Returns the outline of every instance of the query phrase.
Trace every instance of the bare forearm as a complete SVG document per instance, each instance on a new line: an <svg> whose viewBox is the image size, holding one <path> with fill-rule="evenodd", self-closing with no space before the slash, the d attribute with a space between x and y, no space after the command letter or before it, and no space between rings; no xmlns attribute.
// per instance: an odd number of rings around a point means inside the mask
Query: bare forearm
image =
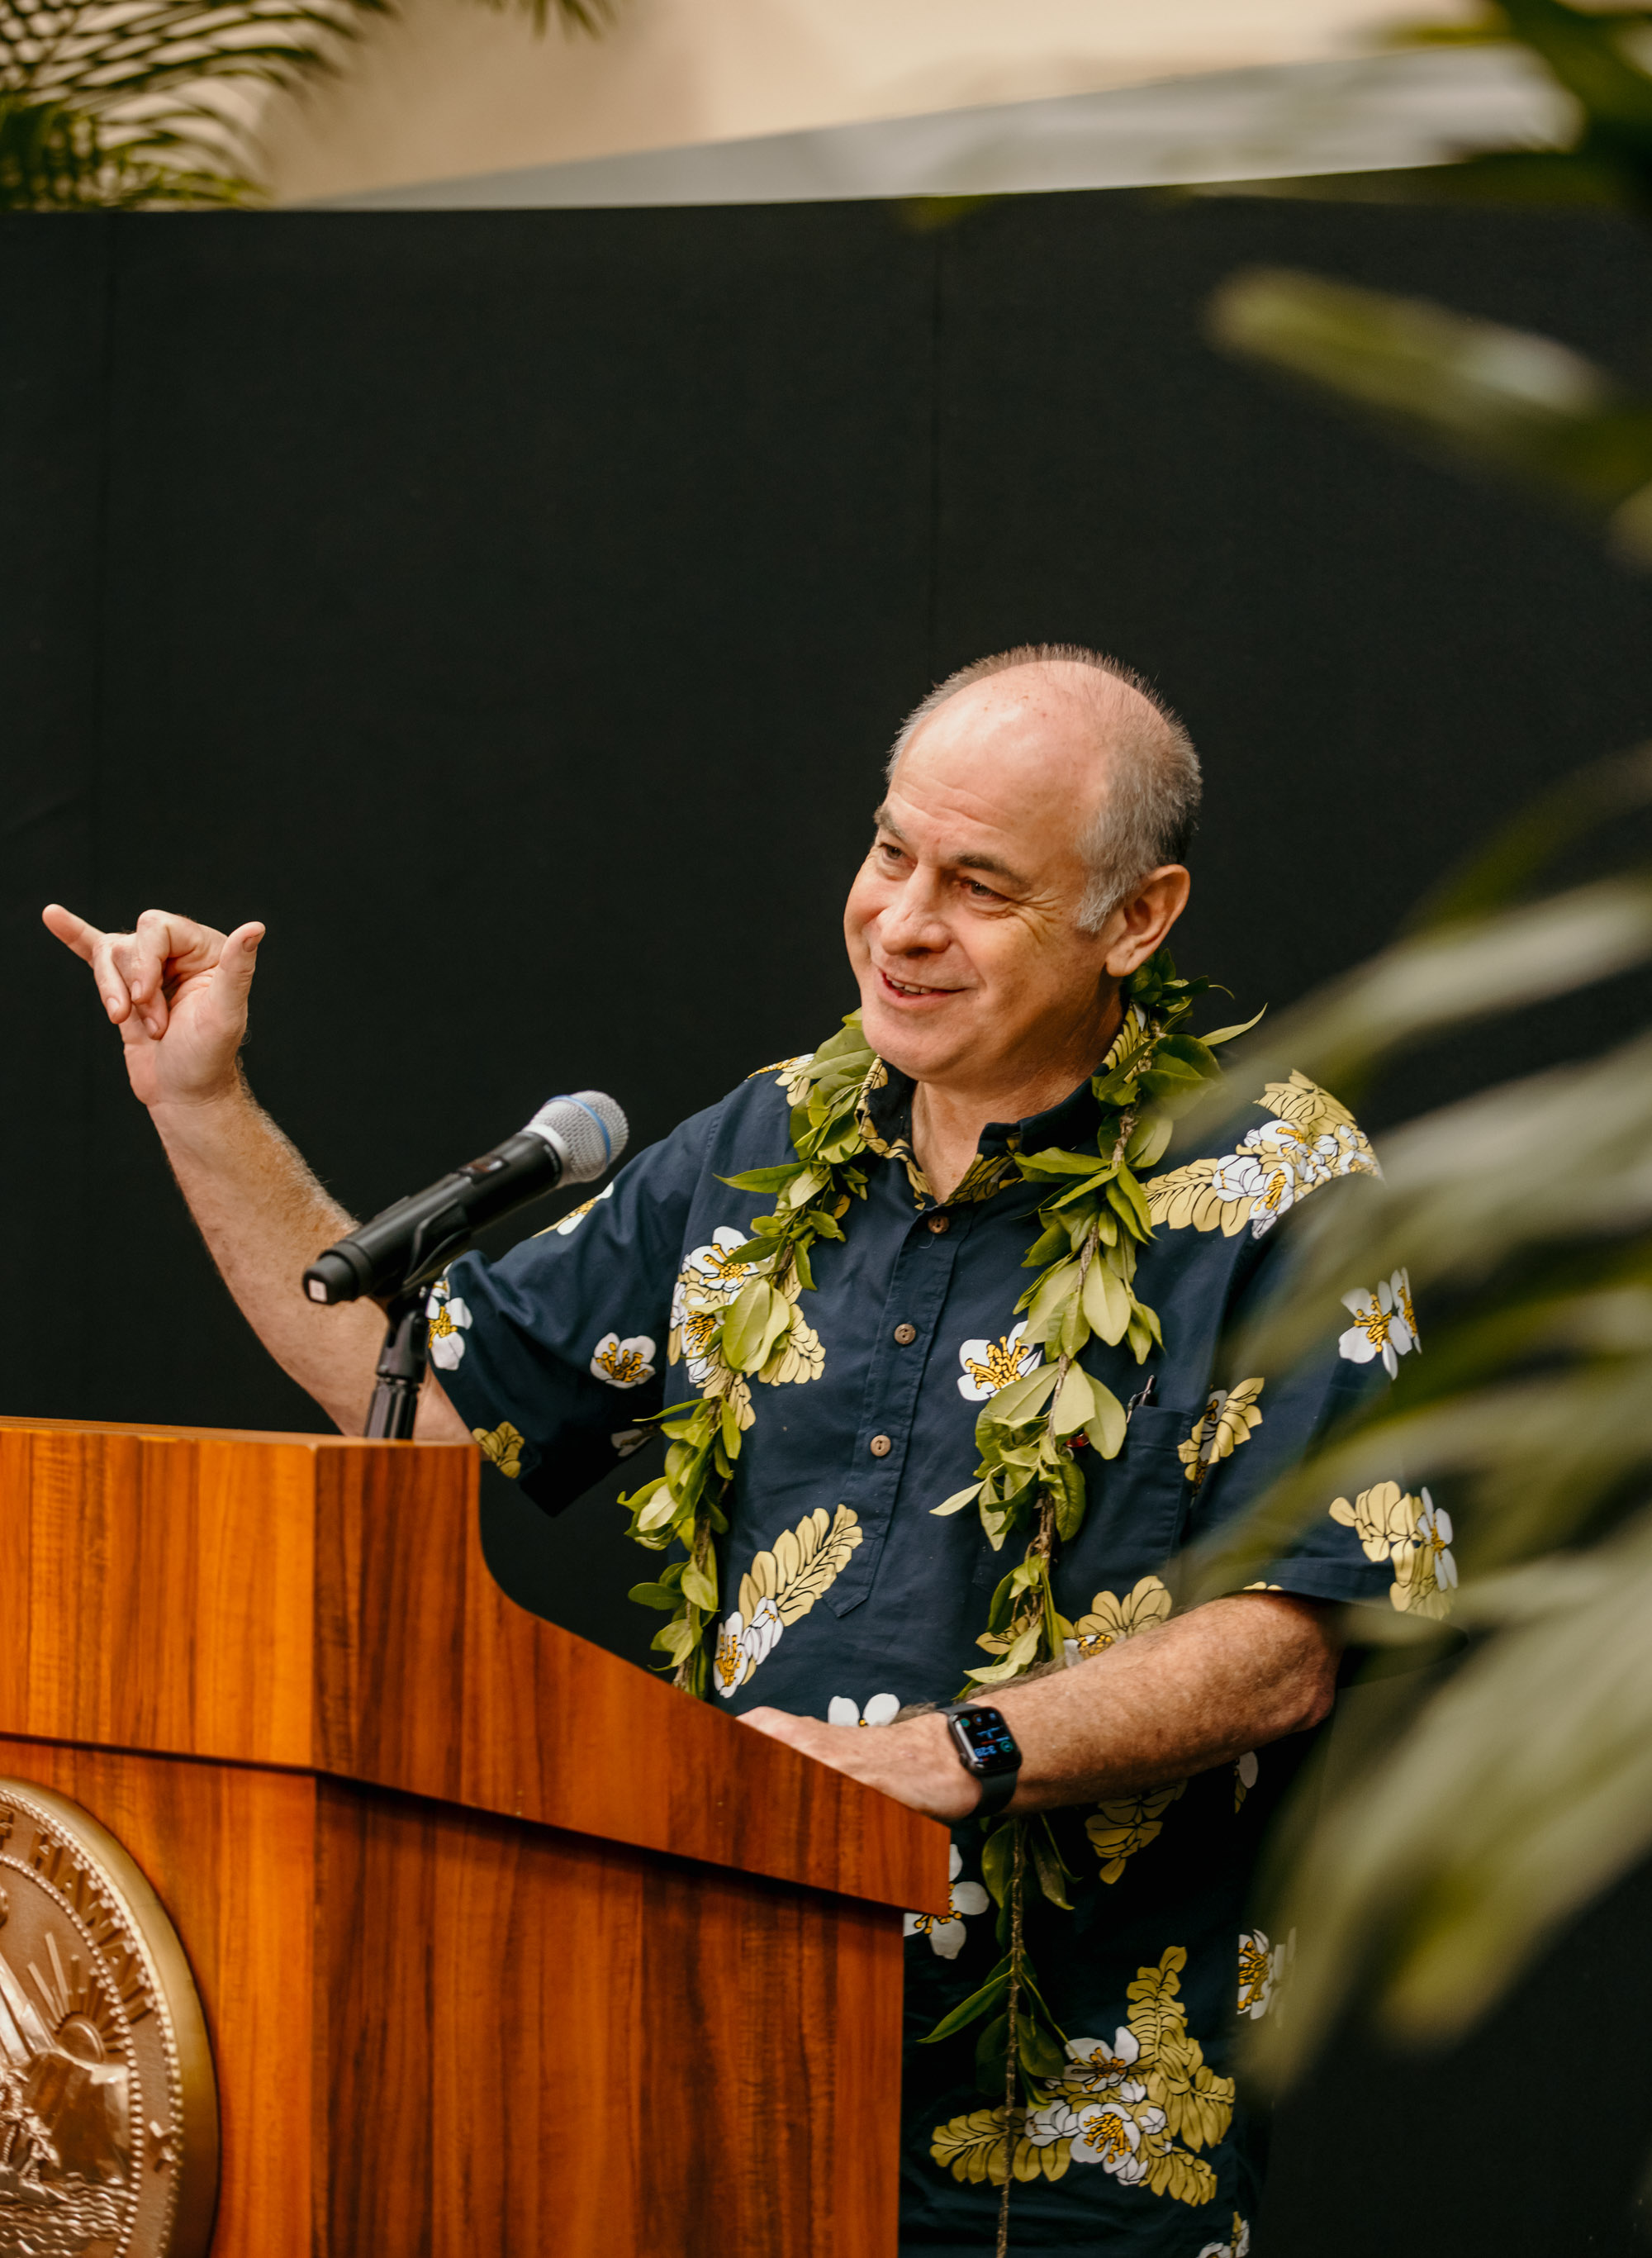
<svg viewBox="0 0 1652 2258"><path fill-rule="evenodd" d="M1025 1812L1098 1800L1183 1779L1319 1722L1329 1708L1338 1647L1323 1608L1287 1595L1258 1593L1216 1601L1064 1672L981 1698L1001 1709L1023 1751L1023 1766L1011 1811ZM743 1720L934 1816L954 1821L973 1810L979 1791L960 1763L943 1718L925 1715L867 1733L761 1709Z"/></svg>
<svg viewBox="0 0 1652 2258"><path fill-rule="evenodd" d="M329 1308L309 1303L301 1289L301 1273L316 1253L352 1228L352 1218L326 1193L287 1139L238 1080L231 1091L203 1102L154 1104L151 1114L191 1212L234 1299L270 1353L348 1434L362 1431L385 1322L379 1306L365 1301ZM466 1432L441 1391L431 1385L421 1406L417 1431L424 1438L457 1438Z"/></svg>
<svg viewBox="0 0 1652 2258"><path fill-rule="evenodd" d="M301 1292L301 1274L317 1253L351 1229L351 1218L325 1193L293 1146L252 1098L238 1064L263 924L247 921L227 935L171 912L145 910L132 932L103 932L59 903L42 912L46 927L92 970L103 1009L119 1033L132 1092L149 1110L188 1205L230 1290L266 1347L347 1433L362 1431L385 1322L375 1305L316 1306ZM433 1380L421 1402L416 1432L429 1439L462 1439L467 1431Z"/></svg>
<svg viewBox="0 0 1652 2258"><path fill-rule="evenodd" d="M1216 1601L1139 1635L1077 1667L1009 1691L997 1702L1025 1752L1015 1809L1027 1811L1108 1798L1191 1776L1319 1722L1329 1708L1336 1654L1319 1608L1280 1595L1257 1594Z"/></svg>

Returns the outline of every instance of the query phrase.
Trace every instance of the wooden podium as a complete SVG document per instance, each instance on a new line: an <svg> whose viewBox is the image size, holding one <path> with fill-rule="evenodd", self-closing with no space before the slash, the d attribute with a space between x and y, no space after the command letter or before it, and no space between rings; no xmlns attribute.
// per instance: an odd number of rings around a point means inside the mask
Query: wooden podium
<svg viewBox="0 0 1652 2258"><path fill-rule="evenodd" d="M82 1804L131 1852L171 1915L195 1971L217 2066L223 2153L213 2258L895 2258L903 1909L947 1910L946 1831L513 1605L486 1567L477 1530L477 1456L468 1446L0 1420L0 1772Z"/></svg>

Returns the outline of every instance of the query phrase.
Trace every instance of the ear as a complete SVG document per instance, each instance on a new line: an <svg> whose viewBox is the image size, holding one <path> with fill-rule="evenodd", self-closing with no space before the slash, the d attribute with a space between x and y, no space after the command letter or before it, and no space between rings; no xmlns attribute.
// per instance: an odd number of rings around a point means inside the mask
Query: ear
<svg viewBox="0 0 1652 2258"><path fill-rule="evenodd" d="M1143 964L1162 944L1186 906L1190 893L1191 877L1185 867L1176 864L1159 867L1138 882L1131 897L1114 909L1101 936L1106 947L1105 970L1111 976L1121 980Z"/></svg>

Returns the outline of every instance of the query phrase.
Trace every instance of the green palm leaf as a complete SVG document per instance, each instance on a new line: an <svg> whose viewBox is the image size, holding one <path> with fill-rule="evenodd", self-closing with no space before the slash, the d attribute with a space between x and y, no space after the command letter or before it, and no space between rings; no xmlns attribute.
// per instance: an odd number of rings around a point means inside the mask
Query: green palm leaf
<svg viewBox="0 0 1652 2258"><path fill-rule="evenodd" d="M392 0L0 0L0 209L59 209L93 207L236 205L257 199L245 101L234 92L238 81L286 86L330 69L366 19L394 12ZM487 0L487 4L524 4L542 31L553 11L567 26L593 32L607 19L610 0Z"/></svg>
<svg viewBox="0 0 1652 2258"><path fill-rule="evenodd" d="M1453 2035L1504 1992L1556 1928L1652 1849L1652 1033L1632 1033L1614 1049L1491 1090L1406 1127L1383 1143L1384 1178L1325 1193L1303 1215L1301 1252L1287 1293L1235 1347L1245 1368L1276 1366L1320 1344L1343 1292L1408 1268L1426 1338L1386 1397L1323 1438L1308 1459L1188 1564L1193 1597L1244 1587L1341 1499L1385 1480L1426 1483L1453 1520L1461 1622L1473 1639L1387 1608L1358 1610L1375 1658L1330 1772L1299 1801L1277 1849L1277 1921L1300 1934L1290 2014L1252 2034L1260 2068L1278 2080L1300 2072L1351 1998L1366 1996L1391 2030L1421 2039ZM1540 871L1539 829L1528 812L1439 896L1420 930L1279 1021L1248 1071L1358 1075L1439 1031L1652 962L1652 877L1633 869L1556 895L1509 903ZM1549 827L1550 849L1652 803L1652 763L1641 752L1570 780L1573 821Z"/></svg>

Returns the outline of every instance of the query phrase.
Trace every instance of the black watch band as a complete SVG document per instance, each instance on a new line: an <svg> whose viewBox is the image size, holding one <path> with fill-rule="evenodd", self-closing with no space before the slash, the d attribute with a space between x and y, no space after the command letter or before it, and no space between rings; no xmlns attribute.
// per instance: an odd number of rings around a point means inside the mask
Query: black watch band
<svg viewBox="0 0 1652 2258"><path fill-rule="evenodd" d="M1015 1795L1023 1757L1007 1723L996 1708L978 1702L954 1702L941 1708L961 1764L980 1785L981 1796L973 1816L988 1817L1002 1810Z"/></svg>

